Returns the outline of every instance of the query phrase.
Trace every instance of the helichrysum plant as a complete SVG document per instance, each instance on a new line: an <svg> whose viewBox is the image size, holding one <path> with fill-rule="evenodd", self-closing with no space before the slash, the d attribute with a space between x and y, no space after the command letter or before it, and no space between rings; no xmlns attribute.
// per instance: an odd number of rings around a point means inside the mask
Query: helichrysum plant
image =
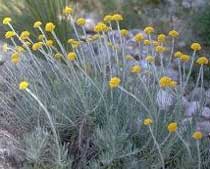
<svg viewBox="0 0 210 169"><path fill-rule="evenodd" d="M184 53L176 50L175 46L180 35L176 30L172 30L167 34L156 35L154 26L147 26L144 30L131 37L136 44L141 61L144 61L144 65L130 55L127 46L129 30L119 27L125 18L120 14L106 15L101 21L95 25L95 35L87 35L84 29L86 22L85 18L73 18L73 8L68 6L63 9L63 15L70 19L71 26L75 33L75 37L66 37L66 42L69 46L68 51L64 46L55 32L56 24L51 21L44 23L35 20L32 26L37 32L37 41L31 40L31 33L25 30L17 32L10 17L4 17L3 24L9 29L5 34L5 39L11 40L13 47L4 44L4 52L8 52L11 58L4 58L7 60L1 81L7 85L9 90L16 97L15 101L5 94L1 93L5 109L12 109L16 115L18 120L27 131L19 140L25 144L22 150L24 152L26 161L24 165L29 168L77 169L82 168L97 169L148 168L168 169L183 168L190 169L197 168L201 169L209 165L209 141L202 131L198 131L195 125L196 119L190 120L184 123L185 118L183 105L181 100L189 83L194 64L201 66L195 87L203 87L203 70L209 61L207 57L198 55L202 47L197 41L191 45L191 53ZM177 80L167 74L168 68L176 64L179 76ZM159 103L167 104L172 96L174 103L168 111L160 107ZM199 100L200 110L205 104L204 100ZM112 35L116 25L118 38ZM165 93L171 97L163 98L159 93ZM85 41L81 40L80 36L85 36Z"/></svg>

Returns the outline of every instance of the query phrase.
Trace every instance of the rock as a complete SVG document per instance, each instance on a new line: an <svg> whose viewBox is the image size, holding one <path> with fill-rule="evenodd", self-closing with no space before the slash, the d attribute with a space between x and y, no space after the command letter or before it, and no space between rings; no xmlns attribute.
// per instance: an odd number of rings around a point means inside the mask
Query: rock
<svg viewBox="0 0 210 169"><path fill-rule="evenodd" d="M190 102L185 105L185 113L187 117L193 117L191 116L195 115L199 108L199 103L195 101L191 102Z"/></svg>
<svg viewBox="0 0 210 169"><path fill-rule="evenodd" d="M208 134L210 133L210 122L208 121L200 121L202 122L197 122L196 127L196 129Z"/></svg>
<svg viewBox="0 0 210 169"><path fill-rule="evenodd" d="M168 91L164 90L162 90L162 89L158 91L157 96L157 103L160 109L164 110L168 110L170 107L171 106L174 104L175 100L174 96Z"/></svg>
<svg viewBox="0 0 210 169"><path fill-rule="evenodd" d="M166 68L166 76L168 76L172 78L173 80L178 81L179 74L176 70L172 68L168 68L167 70Z"/></svg>
<svg viewBox="0 0 210 169"><path fill-rule="evenodd" d="M205 95L205 90L202 88L197 88L193 89L193 90L189 95L188 99L192 101L201 101L199 100L203 99L204 93ZM202 94L203 92L203 96Z"/></svg>
<svg viewBox="0 0 210 169"><path fill-rule="evenodd" d="M4 130L0 130L0 169L12 169L17 168L17 167L22 159L21 158L20 152L19 152L17 147L19 146L18 143L18 142L14 137L13 135L12 135L8 132Z"/></svg>
<svg viewBox="0 0 210 169"><path fill-rule="evenodd" d="M202 111L201 115L203 118L210 119L210 108L206 107L204 107L204 109Z"/></svg>

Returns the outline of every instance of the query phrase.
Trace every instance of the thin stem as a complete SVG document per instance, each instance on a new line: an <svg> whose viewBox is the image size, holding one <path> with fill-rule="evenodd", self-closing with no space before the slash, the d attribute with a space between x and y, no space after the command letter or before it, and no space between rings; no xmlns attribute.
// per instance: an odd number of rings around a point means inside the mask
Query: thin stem
<svg viewBox="0 0 210 169"><path fill-rule="evenodd" d="M201 169L201 158L200 151L199 140L196 141L198 155L198 169Z"/></svg>
<svg viewBox="0 0 210 169"><path fill-rule="evenodd" d="M163 156L159 145L153 133L151 126L149 126L149 129L151 134L154 141L154 145L155 144L157 149L159 153L162 164L162 169L165 169L165 165Z"/></svg>
<svg viewBox="0 0 210 169"><path fill-rule="evenodd" d="M56 143L58 150L58 158L60 162L61 160L61 154L60 150L59 139L57 134L56 129L51 116L47 109L39 99L30 89L26 89L26 90L37 102L44 111L50 123L51 128L56 141Z"/></svg>

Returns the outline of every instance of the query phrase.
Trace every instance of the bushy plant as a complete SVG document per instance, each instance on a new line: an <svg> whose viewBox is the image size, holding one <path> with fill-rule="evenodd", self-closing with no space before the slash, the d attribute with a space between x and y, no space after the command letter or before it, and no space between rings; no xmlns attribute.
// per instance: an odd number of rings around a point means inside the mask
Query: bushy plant
<svg viewBox="0 0 210 169"><path fill-rule="evenodd" d="M59 29L55 30L56 33L59 37L64 46L67 43L65 42L66 36L71 36L71 29L69 26L69 20L66 20L62 18L61 17L63 13L63 6L67 5L68 1L64 0L17 0L11 0L9 1L5 0L1 0L0 15L1 19L2 18L6 16L10 16L13 18L16 29L19 32L26 30L32 33L32 38L34 38L34 40L37 40L37 32L32 31L32 27L34 22L38 20L42 22L52 21L56 23L56 25Z"/></svg>
<svg viewBox="0 0 210 169"><path fill-rule="evenodd" d="M3 23L11 30L6 33L5 37L13 43L14 47L4 46L4 51L11 52L10 60L6 58L5 67L0 80L7 85L9 91L14 95L15 101L5 94L1 94L5 109L12 109L20 122L29 131L20 139L25 145L24 151L26 158L25 167L31 168L82 169L119 169L136 168L181 169L206 168L209 164L209 141L201 131L197 131L196 126L197 118L185 119L182 99L188 86L194 62L198 64L200 68L199 73L195 87L203 87L203 69L208 63L208 58L204 57L196 58L197 54L201 50L201 46L198 42L191 45L192 55L187 55L181 52L174 52L175 46L179 33L174 30L170 31L168 36L162 34L155 36L153 27L149 26L144 29L144 33L139 32L135 35L130 35L128 30L120 30L120 23L124 19L120 14L108 15L104 18L107 24L100 22L95 26L95 35L87 36L84 31L85 41L81 41L79 36L75 39L69 39L68 42L71 47L71 51L67 50L61 43L55 30L58 29L54 23L48 22L44 26L39 22L35 22L34 26L44 37L38 42L32 42L29 32L17 33L10 17L4 18ZM127 44L130 40L129 35L137 48L140 60L135 60L129 53ZM85 20L81 18L71 25L77 35L83 31ZM167 74L168 68L173 66L177 67L179 76L177 80ZM204 93L200 93L203 97L199 101L198 117L202 116L201 112L205 104ZM71 7L66 7L64 11L69 18L72 14ZM112 30L113 24L118 28L116 33ZM80 30L75 29L76 22ZM49 38L53 39L53 43L49 43ZM41 55L43 59L38 59L37 55ZM185 69L188 65L190 69Z"/></svg>

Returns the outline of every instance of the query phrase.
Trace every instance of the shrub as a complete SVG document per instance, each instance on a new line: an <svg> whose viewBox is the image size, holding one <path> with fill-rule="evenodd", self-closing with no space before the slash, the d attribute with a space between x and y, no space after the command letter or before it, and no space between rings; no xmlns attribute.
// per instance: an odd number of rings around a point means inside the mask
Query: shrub
<svg viewBox="0 0 210 169"><path fill-rule="evenodd" d="M31 41L30 36L26 33L23 39L15 30L11 18L6 18L2 21L12 32L7 32L7 39L11 39L14 48L4 45L4 50L11 51L11 63L7 60L1 79L8 87L9 92L13 94L15 99L10 99L6 94L2 94L4 109L12 109L21 125L29 131L19 139L24 143L23 151L26 159L24 164L26 168L40 168L71 169L86 168L95 169L102 168L106 169L141 168L204 168L209 165L209 141L202 132L196 130L196 124L197 118L193 116L190 120L185 118L182 99L188 86L194 61L199 65L199 74L195 88L203 86L203 69L209 61L204 56L196 60L196 56L201 47L200 43L193 43L191 47L192 51L191 57L181 52L174 52L175 45L180 33L174 30L170 31L168 36L162 34L157 37L154 33L155 29L150 26L145 28L144 34L139 33L133 37L135 45L144 64L140 64L140 61L129 55L127 47L129 32L120 30L120 23L124 18L119 14L113 14L110 23L118 28L116 36L113 36L113 29L100 21L95 27L96 34L89 37L84 41L77 39L69 39L68 42L71 46L71 51L67 50L60 42L59 37L54 30L59 29L52 23L46 23L44 32L43 26L37 26L36 30L43 34L42 41L35 43ZM179 74L178 79L169 76L167 71L170 66L177 67ZM199 107L198 116L200 117L203 106L205 106L204 93L200 93L203 97L199 101ZM57 43L58 48L48 43L49 37L53 38L54 44ZM44 59L39 59L36 55L41 55ZM189 65L188 71L184 68ZM18 42L22 46L17 46Z"/></svg>

